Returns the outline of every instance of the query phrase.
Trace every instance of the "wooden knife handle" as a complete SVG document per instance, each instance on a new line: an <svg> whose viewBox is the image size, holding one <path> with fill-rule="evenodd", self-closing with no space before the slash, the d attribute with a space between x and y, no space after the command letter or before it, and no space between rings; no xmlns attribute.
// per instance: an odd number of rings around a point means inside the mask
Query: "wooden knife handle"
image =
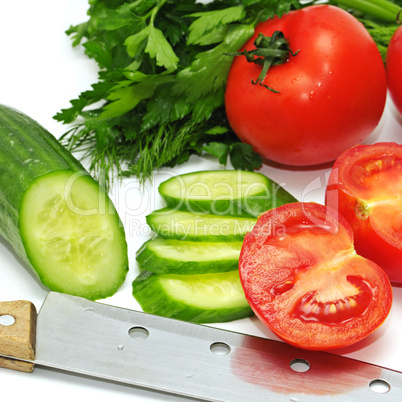
<svg viewBox="0 0 402 402"><path fill-rule="evenodd" d="M37 317L36 307L30 301L11 301L9 302L0 302L0 355L10 356L11 358L0 356L0 367L26 372L32 372L34 368L34 363L23 361L17 359L30 360L35 360L36 325Z"/></svg>

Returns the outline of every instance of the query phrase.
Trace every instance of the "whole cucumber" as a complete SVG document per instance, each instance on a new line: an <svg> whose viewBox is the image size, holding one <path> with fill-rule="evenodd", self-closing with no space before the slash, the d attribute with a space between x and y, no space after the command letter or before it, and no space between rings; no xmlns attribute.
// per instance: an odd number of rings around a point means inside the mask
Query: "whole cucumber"
<svg viewBox="0 0 402 402"><path fill-rule="evenodd" d="M5 105L0 105L0 235L7 240L16 253L37 275L41 282L51 290L83 297L94 300L107 297L115 293L125 279L128 269L127 245L123 225L107 193L89 174L84 168L56 138L31 118L23 113Z"/></svg>

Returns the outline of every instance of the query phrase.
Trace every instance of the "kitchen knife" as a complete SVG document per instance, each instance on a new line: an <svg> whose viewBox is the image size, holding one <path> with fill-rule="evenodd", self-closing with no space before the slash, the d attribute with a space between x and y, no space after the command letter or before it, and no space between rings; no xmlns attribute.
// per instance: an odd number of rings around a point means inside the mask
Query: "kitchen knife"
<svg viewBox="0 0 402 402"><path fill-rule="evenodd" d="M329 353L308 351L295 348L282 342L267 339L161 317L90 301L74 296L51 292L46 298L37 317L34 305L28 301L5 302L0 304L0 366L28 372L33 371L34 365L40 365L202 400L217 401L272 401L276 402L377 401L400 401L402 397L402 373Z"/></svg>

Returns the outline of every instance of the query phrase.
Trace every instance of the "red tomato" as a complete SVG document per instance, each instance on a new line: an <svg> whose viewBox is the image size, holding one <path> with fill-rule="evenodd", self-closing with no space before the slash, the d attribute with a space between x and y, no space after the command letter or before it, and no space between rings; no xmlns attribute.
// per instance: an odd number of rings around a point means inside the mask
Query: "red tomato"
<svg viewBox="0 0 402 402"><path fill-rule="evenodd" d="M402 26L397 29L392 37L388 46L387 54L386 59L386 66L388 86L391 98L400 114L402 115L402 78L401 80L402 72Z"/></svg>
<svg viewBox="0 0 402 402"><path fill-rule="evenodd" d="M240 255L239 267L240 277L247 300L259 319L280 338L296 347L314 350L327 350L350 345L364 338L381 325L389 313L392 302L392 289L387 275L377 264L356 254L353 247L353 233L347 221L333 210L317 203L290 203L268 211L261 215L252 231L246 235Z"/></svg>
<svg viewBox="0 0 402 402"><path fill-rule="evenodd" d="M235 57L228 76L225 98L226 111L229 123L241 141L248 143L265 159L288 165L299 166L315 165L335 160L344 150L363 141L377 126L384 110L386 95L386 74L381 56L371 36L358 20L342 9L328 5L317 5L290 12L281 18L274 18L258 25L253 36L243 47L248 50L255 48L253 44L258 32L270 37L277 30L283 32L293 52L300 51L297 55L291 56L286 63L272 67L262 83L280 92L276 94L263 86L251 84L260 75L261 65L247 62L244 56Z"/></svg>
<svg viewBox="0 0 402 402"><path fill-rule="evenodd" d="M358 145L343 153L335 163L330 175L326 191L326 205L336 210L345 217L353 229L356 249L358 253L374 261L384 269L393 283L402 283L402 145L394 143L378 143L373 145Z"/></svg>

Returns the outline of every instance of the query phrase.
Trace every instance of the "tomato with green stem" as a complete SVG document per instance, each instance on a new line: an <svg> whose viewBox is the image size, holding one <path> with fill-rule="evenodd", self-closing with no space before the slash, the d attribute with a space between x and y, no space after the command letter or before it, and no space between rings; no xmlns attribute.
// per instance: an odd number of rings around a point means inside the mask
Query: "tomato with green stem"
<svg viewBox="0 0 402 402"><path fill-rule="evenodd" d="M356 254L353 245L353 232L346 220L332 209L316 203L291 203L270 210L261 215L251 232L246 235L241 252L239 262L240 279L248 302L261 321L279 337L291 345L305 349L316 350L328 350L350 345L363 339L379 327L385 320L390 310L392 302L392 288L386 274L377 264Z"/></svg>
<svg viewBox="0 0 402 402"><path fill-rule="evenodd" d="M226 114L231 127L241 141L250 144L264 159L287 165L300 166L317 165L335 160L344 150L363 141L377 126L383 113L386 97L386 77L384 65L379 51L372 37L357 19L342 9L329 5L314 5L290 12L280 18L276 17L258 25L253 36L236 55L228 75L225 97Z"/></svg>
<svg viewBox="0 0 402 402"><path fill-rule="evenodd" d="M369 145L358 145L344 152L336 161L330 175L326 190L326 205L336 210L345 217L353 229L356 249L358 253L374 261L384 269L393 283L402 283L402 145L388 142Z"/></svg>
<svg viewBox="0 0 402 402"><path fill-rule="evenodd" d="M387 51L386 60L387 83L390 95L393 102L400 115L402 115L402 45L402 25L395 31L389 43Z"/></svg>

